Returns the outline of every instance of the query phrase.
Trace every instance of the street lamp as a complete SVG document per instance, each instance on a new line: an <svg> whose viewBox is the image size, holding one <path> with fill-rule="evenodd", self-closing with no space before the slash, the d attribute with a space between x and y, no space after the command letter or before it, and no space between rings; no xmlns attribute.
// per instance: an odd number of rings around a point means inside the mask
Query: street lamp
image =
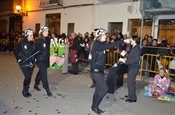
<svg viewBox="0 0 175 115"><path fill-rule="evenodd" d="M28 11L23 12L22 10L21 12L21 6L20 5L16 5L16 9L21 16L28 16Z"/></svg>

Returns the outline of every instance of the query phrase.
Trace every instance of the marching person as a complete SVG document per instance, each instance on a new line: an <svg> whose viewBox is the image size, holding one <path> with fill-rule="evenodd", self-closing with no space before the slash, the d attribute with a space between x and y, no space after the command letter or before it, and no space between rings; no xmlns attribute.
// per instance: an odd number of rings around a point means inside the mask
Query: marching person
<svg viewBox="0 0 175 115"><path fill-rule="evenodd" d="M40 51L39 52L36 56L36 64L38 65L39 69L39 70L35 79L35 83L34 88L35 89L38 91L42 90L38 87L40 81L42 80L43 86L43 87L46 91L48 96L52 96L52 93L50 92L47 76L47 69L49 65L49 58L50 54L49 50L50 46L50 38L48 36L49 32L49 28L45 26L41 27L41 28L39 32L39 37L36 42L36 51Z"/></svg>
<svg viewBox="0 0 175 115"><path fill-rule="evenodd" d="M23 89L22 93L24 97L28 98L28 97L32 96L29 92L29 88L30 84L33 71L34 67L33 65L34 59L34 57L29 58L31 57L29 56L33 56L32 55L34 51L34 43L32 42L33 40L33 31L31 29L27 29L25 32L25 36L23 40L18 44L16 49L15 52L15 56L17 60L18 64L19 62L20 69L21 69L24 76L25 77L23 83Z"/></svg>
<svg viewBox="0 0 175 115"><path fill-rule="evenodd" d="M127 82L128 88L128 95L125 95L125 97L128 98L124 101L129 102L135 102L137 101L136 92L136 77L139 71L139 67L140 55L140 49L138 43L139 45L140 39L140 38L136 36L132 36L134 37L131 37L131 41L130 39L132 47L127 59L125 62L125 63L128 67L128 78Z"/></svg>
<svg viewBox="0 0 175 115"><path fill-rule="evenodd" d="M91 64L90 62L91 68L90 73L91 77L95 80L96 84L95 87L95 91L93 97L93 102L91 107L92 111L93 111L97 114L99 114L103 113L103 111L99 109L99 105L101 102L103 98L108 90L108 88L104 77L104 73L105 65L106 55L105 50L111 48L115 47L115 46L123 44L124 42L123 40L120 40L116 42L109 44L105 44L104 42L106 38L106 31L104 29L100 28L100 29L96 31L96 40L93 45L92 48L92 55ZM129 41L129 40L125 40L125 42L130 42Z"/></svg>
<svg viewBox="0 0 175 115"><path fill-rule="evenodd" d="M90 43L90 48L89 55L88 59L89 58L90 61L92 57L91 51L92 53L92 47L96 39L96 31L99 29L97 28L96 27L92 33L92 39L91 37L92 41ZM90 87L90 88L94 88L95 86L95 82L92 77L92 83Z"/></svg>

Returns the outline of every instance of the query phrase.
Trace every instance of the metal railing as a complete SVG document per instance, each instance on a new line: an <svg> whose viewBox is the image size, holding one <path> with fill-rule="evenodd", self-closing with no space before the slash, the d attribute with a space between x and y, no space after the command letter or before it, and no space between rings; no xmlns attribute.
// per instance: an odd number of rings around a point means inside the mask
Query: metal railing
<svg viewBox="0 0 175 115"><path fill-rule="evenodd" d="M170 68L170 65L175 58L175 56L167 56L159 57L158 55L152 54L146 54L142 56L142 58L140 66L140 75L143 75L143 72L147 72L158 73L159 69L161 68L165 68L170 76L174 76L175 78L175 74L173 73L171 73L171 69L175 69L175 68Z"/></svg>

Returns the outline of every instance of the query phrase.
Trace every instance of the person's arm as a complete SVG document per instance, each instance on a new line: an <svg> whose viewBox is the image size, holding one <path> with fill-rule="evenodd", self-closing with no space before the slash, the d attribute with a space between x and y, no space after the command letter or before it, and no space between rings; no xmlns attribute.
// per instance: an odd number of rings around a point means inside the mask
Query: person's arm
<svg viewBox="0 0 175 115"><path fill-rule="evenodd" d="M159 74L158 74L154 76L154 79L153 84L157 86L158 85L157 81L158 81Z"/></svg>
<svg viewBox="0 0 175 115"><path fill-rule="evenodd" d="M162 86L162 89L165 91L167 91L170 84L170 79L166 79L168 80L166 81L165 82Z"/></svg>
<svg viewBox="0 0 175 115"><path fill-rule="evenodd" d="M112 48L119 45L123 44L125 42L122 40L118 40L120 41L117 41L113 43L108 44L102 43L98 44L98 47L97 45L94 47L96 51L100 51Z"/></svg>
<svg viewBox="0 0 175 115"><path fill-rule="evenodd" d="M34 56L35 59L39 56L41 51L40 50L40 43L38 39L35 43L35 49L33 53L37 52L38 51L40 52Z"/></svg>
<svg viewBox="0 0 175 115"><path fill-rule="evenodd" d="M19 43L16 48L15 52L15 56L18 63L22 62L21 57L19 55L21 51L21 43Z"/></svg>

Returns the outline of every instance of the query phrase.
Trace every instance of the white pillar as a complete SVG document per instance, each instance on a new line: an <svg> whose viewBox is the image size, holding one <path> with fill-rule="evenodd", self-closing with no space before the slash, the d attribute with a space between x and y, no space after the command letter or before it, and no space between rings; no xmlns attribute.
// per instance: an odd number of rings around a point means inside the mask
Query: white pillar
<svg viewBox="0 0 175 115"><path fill-rule="evenodd" d="M154 39L159 39L157 38L158 36L158 30L159 26L158 28L159 20L157 17L154 22L153 20L152 31L153 40Z"/></svg>

